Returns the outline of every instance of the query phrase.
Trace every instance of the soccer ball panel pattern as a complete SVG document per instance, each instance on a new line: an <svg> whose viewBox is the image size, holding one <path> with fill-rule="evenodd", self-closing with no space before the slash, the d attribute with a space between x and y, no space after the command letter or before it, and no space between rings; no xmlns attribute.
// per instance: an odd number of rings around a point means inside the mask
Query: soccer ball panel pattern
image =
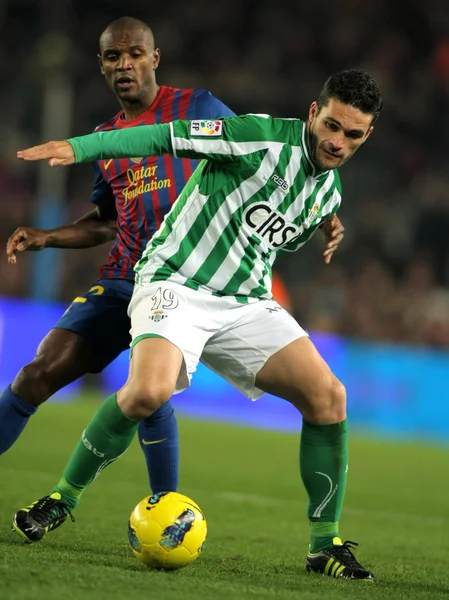
<svg viewBox="0 0 449 600"><path fill-rule="evenodd" d="M191 563L198 558L204 546L207 535L207 524L204 516L198 505L190 498L176 492L168 492L145 497L137 505L130 516L128 526L128 537L131 548L136 557L147 566L157 569L172 570L181 568Z"/></svg>

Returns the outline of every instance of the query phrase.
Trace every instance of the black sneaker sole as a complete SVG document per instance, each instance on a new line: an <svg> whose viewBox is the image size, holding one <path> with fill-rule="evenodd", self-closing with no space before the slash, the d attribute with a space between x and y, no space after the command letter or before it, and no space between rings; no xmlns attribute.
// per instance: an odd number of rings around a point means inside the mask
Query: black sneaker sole
<svg viewBox="0 0 449 600"><path fill-rule="evenodd" d="M309 565L306 565L305 569L307 573L311 573L316 575L320 575L324 577L330 577L334 579L343 579L357 581L367 581L375 583L375 581L376 581L374 577L354 578L356 577L342 577L344 576L335 577L331 575L324 573L319 570L315 570L314 568Z"/></svg>

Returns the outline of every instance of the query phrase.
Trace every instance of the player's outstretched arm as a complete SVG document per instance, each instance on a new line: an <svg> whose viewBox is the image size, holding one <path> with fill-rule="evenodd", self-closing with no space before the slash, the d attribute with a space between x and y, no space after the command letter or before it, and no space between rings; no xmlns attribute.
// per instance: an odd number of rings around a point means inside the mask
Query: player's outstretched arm
<svg viewBox="0 0 449 600"><path fill-rule="evenodd" d="M33 147L23 150L17 152L17 158L28 161L48 160L51 167L58 166L65 166L73 164L75 161L75 155L72 147L70 143L66 141L53 141Z"/></svg>
<svg viewBox="0 0 449 600"><path fill-rule="evenodd" d="M126 158L134 156L156 156L172 153L169 124L158 124L111 131L100 132L78 137L70 138L66 141L55 141L17 152L17 158L29 161L48 160L50 166L64 166L84 162L90 162L102 159L121 158Z"/></svg>
<svg viewBox="0 0 449 600"><path fill-rule="evenodd" d="M73 223L48 230L43 230L30 227L18 227L8 240L6 251L9 264L17 264L17 253L27 251L39 251L49 247L60 248L79 249L93 247L113 240L116 234L116 213L112 214L107 213L101 206L94 209Z"/></svg>

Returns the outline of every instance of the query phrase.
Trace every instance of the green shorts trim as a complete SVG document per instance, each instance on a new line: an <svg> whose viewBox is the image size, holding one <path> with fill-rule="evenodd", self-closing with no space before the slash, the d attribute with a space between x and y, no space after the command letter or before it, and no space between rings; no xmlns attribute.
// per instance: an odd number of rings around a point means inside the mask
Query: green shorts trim
<svg viewBox="0 0 449 600"><path fill-rule="evenodd" d="M157 334L147 333L149 334L142 334L138 336L133 340L132 341L131 345L130 358L131 360L133 349L137 343L144 339L149 338L157 338L166 339L165 337Z"/></svg>

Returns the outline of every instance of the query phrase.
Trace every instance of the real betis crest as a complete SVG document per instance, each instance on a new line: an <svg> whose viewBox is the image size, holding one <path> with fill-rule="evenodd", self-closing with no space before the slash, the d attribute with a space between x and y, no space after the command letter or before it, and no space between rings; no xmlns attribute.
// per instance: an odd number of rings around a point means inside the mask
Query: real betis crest
<svg viewBox="0 0 449 600"><path fill-rule="evenodd" d="M157 310L152 312L154 313L149 317L156 323L157 323L161 321L167 317L167 316L163 311Z"/></svg>
<svg viewBox="0 0 449 600"><path fill-rule="evenodd" d="M315 220L317 218L320 207L319 203L316 203L309 211L308 215L305 221L304 225L308 228Z"/></svg>

